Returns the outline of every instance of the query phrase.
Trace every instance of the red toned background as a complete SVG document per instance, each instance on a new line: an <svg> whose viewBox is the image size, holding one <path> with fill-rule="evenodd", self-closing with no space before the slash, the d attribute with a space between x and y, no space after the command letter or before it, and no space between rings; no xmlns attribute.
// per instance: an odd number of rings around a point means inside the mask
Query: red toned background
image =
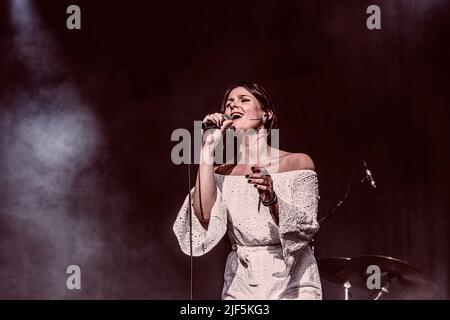
<svg viewBox="0 0 450 320"><path fill-rule="evenodd" d="M380 254L405 260L424 271L440 286L435 298L450 299L449 210L449 72L450 4L445 1L396 0L372 1L208 1L74 1L81 7L82 29L74 32L66 29L66 9L73 1L23 1L18 20L13 20L12 1L0 1L0 298L104 298L189 299L189 258L181 253L171 227L187 191L186 167L171 163L171 132L177 128L190 128L193 122L218 109L224 90L236 80L248 79L261 84L272 92L278 102L281 146L284 150L308 153L315 162L319 178L321 199L319 216L326 214L344 194L352 170L359 159L367 160L379 188L375 193L366 184L322 229L317 239L316 257ZM220 299L225 257L230 247L225 239L208 255L195 259L194 297L200 299ZM66 266L77 263L82 269L82 291L69 291L66 287ZM382 30L371 31L366 28L366 7L372 3L381 6ZM339 298L336 288L324 282L324 298Z"/></svg>

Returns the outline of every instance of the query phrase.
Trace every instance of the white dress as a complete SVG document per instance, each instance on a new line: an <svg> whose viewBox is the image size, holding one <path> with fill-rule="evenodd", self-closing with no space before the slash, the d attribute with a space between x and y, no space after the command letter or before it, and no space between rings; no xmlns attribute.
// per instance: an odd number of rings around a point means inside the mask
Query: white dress
<svg viewBox="0 0 450 320"><path fill-rule="evenodd" d="M308 243L319 227L317 221L317 212L319 200L317 174L312 170L295 170L271 174L274 190L278 196L279 216L279 227L275 224L268 208L262 205L258 211L259 193L243 176L215 175L217 190L217 197L211 212L208 228L204 228L192 211L192 244L194 256L200 256L211 250L227 232L234 249L229 253L225 269L222 299L322 299L321 284L316 261ZM188 198L187 196L174 224L173 229L182 250L185 254L190 255Z"/></svg>

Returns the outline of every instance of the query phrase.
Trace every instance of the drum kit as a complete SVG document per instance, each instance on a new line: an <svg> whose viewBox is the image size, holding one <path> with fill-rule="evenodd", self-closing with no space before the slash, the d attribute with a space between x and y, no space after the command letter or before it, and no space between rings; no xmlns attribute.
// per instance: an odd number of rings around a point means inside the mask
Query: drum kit
<svg viewBox="0 0 450 320"><path fill-rule="evenodd" d="M338 293L339 297L329 297L333 299L341 299L342 297L346 300L354 299L387 300L407 300L432 299L437 291L437 285L420 270L405 261L386 256L376 255L363 255L351 258L349 257L335 257L318 259L318 265L321 278L330 282L338 286ZM344 198L326 215L318 222L321 227L341 208L346 200L353 194L355 190L351 188L351 178L350 183ZM362 159L361 163L364 167L365 175L360 181L361 184L367 181L375 189L377 188L366 162ZM314 238L310 244L314 252ZM325 295L328 290L324 290Z"/></svg>
<svg viewBox="0 0 450 320"><path fill-rule="evenodd" d="M421 271L408 263L391 257L376 255L365 255L352 258L346 257L337 257L318 259L319 272L324 279L339 286L343 292L343 296L345 300L355 299L386 300L405 300L432 299L437 290L436 284ZM358 295L353 296L352 292L356 287Z"/></svg>

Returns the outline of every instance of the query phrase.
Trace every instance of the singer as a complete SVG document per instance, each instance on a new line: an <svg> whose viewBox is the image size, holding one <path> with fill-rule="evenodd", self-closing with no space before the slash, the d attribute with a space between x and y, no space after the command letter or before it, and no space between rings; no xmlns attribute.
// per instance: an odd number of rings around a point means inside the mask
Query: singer
<svg viewBox="0 0 450 320"><path fill-rule="evenodd" d="M192 205L187 196L178 214L173 229L184 254L190 255L189 205L192 211L192 254L199 257L211 250L227 232L234 249L228 255L225 269L222 299L322 299L322 291L316 260L308 243L318 229L317 214L319 197L317 176L313 162L308 155L283 151L270 145L271 130L277 128L277 115L275 103L268 91L253 82L241 81L227 90L220 111L206 116L203 122L214 123L217 129L205 138L202 145L195 187L191 190ZM243 161L218 165L213 162L215 149L225 130L230 128L237 131L254 133L245 136L238 147L241 154L246 155Z"/></svg>

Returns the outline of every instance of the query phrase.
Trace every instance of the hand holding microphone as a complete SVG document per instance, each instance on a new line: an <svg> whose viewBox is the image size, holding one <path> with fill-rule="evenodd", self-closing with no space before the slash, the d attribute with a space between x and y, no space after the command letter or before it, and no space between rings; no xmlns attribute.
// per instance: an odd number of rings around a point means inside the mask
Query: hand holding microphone
<svg viewBox="0 0 450 320"><path fill-rule="evenodd" d="M205 130L209 129L218 128L222 130L222 125L226 124L227 119L228 120L232 123L231 116L227 114L215 113L214 114L210 114L205 117L202 122L202 129Z"/></svg>
<svg viewBox="0 0 450 320"><path fill-rule="evenodd" d="M211 145L216 146L222 137L223 132L227 129L233 127L233 122L230 115L226 114L218 113L213 113L215 114L210 114L205 117L202 122L202 129L207 131L208 133L204 142L205 145ZM217 129L215 130L208 130L210 129ZM203 136L203 131L202 134Z"/></svg>
<svg viewBox="0 0 450 320"><path fill-rule="evenodd" d="M202 124L202 130L216 129L221 129L219 130L214 130L212 133L211 130L204 141L204 145L212 145L216 146L225 130L233 127L233 121L231 115L227 114L217 113L212 113L214 114L209 114L203 119ZM261 121L264 125L268 120L268 114L264 112L264 115L258 118L247 118L247 120L255 120ZM202 135L203 137L203 130Z"/></svg>

